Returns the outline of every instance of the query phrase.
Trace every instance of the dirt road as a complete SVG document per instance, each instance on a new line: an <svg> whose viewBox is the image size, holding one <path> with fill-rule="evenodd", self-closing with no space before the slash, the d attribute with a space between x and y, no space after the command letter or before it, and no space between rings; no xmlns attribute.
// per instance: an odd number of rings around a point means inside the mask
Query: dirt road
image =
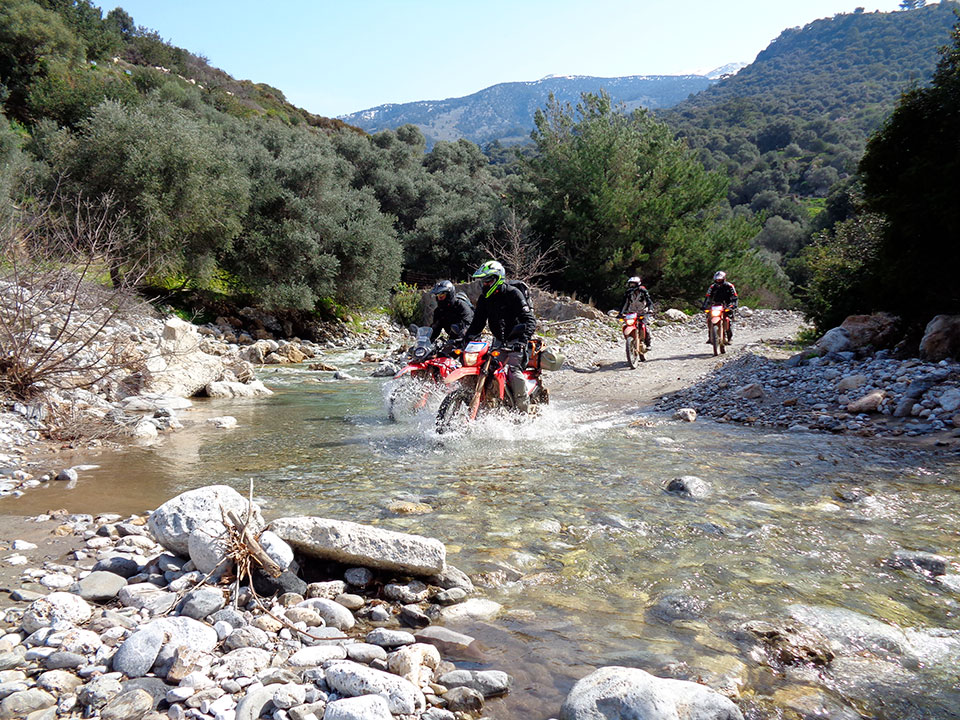
<svg viewBox="0 0 960 720"><path fill-rule="evenodd" d="M645 361L632 371L626 361L623 342L615 329L600 335L594 342L561 344L571 366L548 375L546 383L555 399L577 398L613 408L648 408L661 396L690 385L721 363L728 362L748 350L774 356L788 357L791 351L777 347L795 338L803 323L802 315L793 311L753 311L752 317L740 317L736 323L734 341L725 354L715 358L706 342L706 328L702 318L695 318L686 323L669 324L653 329L653 348Z"/></svg>

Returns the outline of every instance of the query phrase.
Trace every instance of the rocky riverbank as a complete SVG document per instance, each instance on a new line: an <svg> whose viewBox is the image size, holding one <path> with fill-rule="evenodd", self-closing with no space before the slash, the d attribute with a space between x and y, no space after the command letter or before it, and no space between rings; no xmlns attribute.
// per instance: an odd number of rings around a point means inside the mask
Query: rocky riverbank
<svg viewBox="0 0 960 720"><path fill-rule="evenodd" d="M939 444L956 445L955 439L960 437L960 362L950 358L937 361L924 361L918 358L896 359L888 349L876 350L870 345L837 350L830 349L831 340L829 332L812 350L797 354L786 360L751 352L716 368L694 385L662 398L655 407L662 411L675 410L680 418L693 419L697 414L721 421L802 431L824 431L872 436L937 436Z"/></svg>
<svg viewBox="0 0 960 720"><path fill-rule="evenodd" d="M488 666L483 647L473 638L445 626L464 619L492 619L500 612L499 604L476 596L472 580L446 562L443 542L348 522L311 517L280 518L266 525L258 509L227 486L212 486L182 493L147 515L70 515L62 511L30 520L75 549L65 558L41 559L51 547L15 539L4 558L9 598L0 608L0 720L96 717L112 720L256 720L467 720L484 716L485 704L512 691L510 674ZM659 678L634 668L606 667L578 681L558 714L562 720L588 720L610 701L637 708L653 705L661 709L650 720L691 716L712 720L743 718L731 699L693 682Z"/></svg>
<svg viewBox="0 0 960 720"><path fill-rule="evenodd" d="M482 663L482 650L472 638L444 627L442 623L465 617L494 617L499 605L474 596L471 580L445 562L444 545L437 540L320 518L289 518L274 520L267 530L259 511L228 486L213 486L183 493L146 516L45 516L34 519L78 546L66 560L35 562L36 544L16 539L4 561L21 569L3 615L4 634L0 641L0 718L89 717L248 720L264 716L280 720L388 720L394 716L431 720L476 717L486 700L509 692L510 676L499 670L457 670L451 659Z"/></svg>

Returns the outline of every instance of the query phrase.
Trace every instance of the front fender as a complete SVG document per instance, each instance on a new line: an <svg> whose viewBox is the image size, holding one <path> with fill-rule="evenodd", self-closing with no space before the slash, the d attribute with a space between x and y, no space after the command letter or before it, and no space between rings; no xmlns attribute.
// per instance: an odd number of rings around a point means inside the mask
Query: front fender
<svg viewBox="0 0 960 720"><path fill-rule="evenodd" d="M469 376L475 376L480 374L480 368L477 366L470 366L466 367L460 367L453 371L443 379L445 384L452 384L460 380L461 378Z"/></svg>
<svg viewBox="0 0 960 720"><path fill-rule="evenodd" d="M394 379L400 378L406 375L423 370L424 369L422 365L407 365L402 368L394 375Z"/></svg>

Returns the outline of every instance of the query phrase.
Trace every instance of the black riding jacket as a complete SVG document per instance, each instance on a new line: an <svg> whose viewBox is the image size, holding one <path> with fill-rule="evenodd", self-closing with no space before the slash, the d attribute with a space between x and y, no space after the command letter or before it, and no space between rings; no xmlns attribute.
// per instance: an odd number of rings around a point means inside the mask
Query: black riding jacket
<svg viewBox="0 0 960 720"><path fill-rule="evenodd" d="M456 339L463 336L465 330L472 322L474 315L474 309L466 296L462 293L455 293L453 299L445 303L438 302L437 306L433 313L431 341L436 341L442 331L445 331L450 339ZM454 332L453 325L459 325L458 332Z"/></svg>
<svg viewBox="0 0 960 720"><path fill-rule="evenodd" d="M619 314L623 315L627 313L648 313L653 311L653 303L651 295L645 286L641 285L639 287L633 288L629 288L626 290Z"/></svg>
<svg viewBox="0 0 960 720"><path fill-rule="evenodd" d="M738 301L738 296L735 288L733 284L727 281L720 283L712 283L709 287L703 302L702 309L706 308L713 305L721 305L732 308L737 307Z"/></svg>
<svg viewBox="0 0 960 720"><path fill-rule="evenodd" d="M525 347L536 331L537 320L523 293L517 288L505 282L489 297L482 293L477 303L472 322L464 335L467 338L479 337L488 322L491 334L502 343L521 343Z"/></svg>

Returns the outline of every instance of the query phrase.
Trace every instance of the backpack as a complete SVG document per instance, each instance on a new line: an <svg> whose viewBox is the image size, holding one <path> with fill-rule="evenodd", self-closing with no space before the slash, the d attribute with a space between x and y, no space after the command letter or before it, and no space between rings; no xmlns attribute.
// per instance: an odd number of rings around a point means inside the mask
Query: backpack
<svg viewBox="0 0 960 720"><path fill-rule="evenodd" d="M528 305L532 308L532 303L529 286L523 280L507 280L506 284L516 288L522 293Z"/></svg>

